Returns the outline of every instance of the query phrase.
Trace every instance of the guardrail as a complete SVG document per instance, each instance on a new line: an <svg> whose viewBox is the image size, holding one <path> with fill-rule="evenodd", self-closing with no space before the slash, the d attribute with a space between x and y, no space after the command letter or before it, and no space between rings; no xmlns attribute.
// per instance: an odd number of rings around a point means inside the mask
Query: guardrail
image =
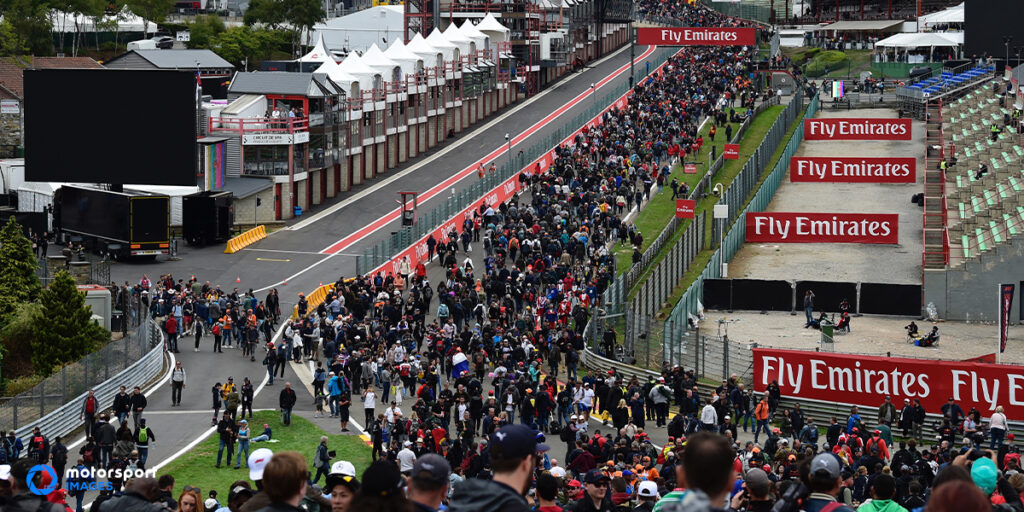
<svg viewBox="0 0 1024 512"><path fill-rule="evenodd" d="M162 331L154 321L148 320L141 324L133 335L125 339L143 346L148 350L140 356L134 356L127 349L114 355L123 356L126 367L112 376L108 374L110 366L97 364L106 352L117 342L113 342L102 351L90 355L80 361L66 367L59 373L32 389L12 398L0 405L0 425L13 430L19 438L27 435L37 426L50 440L57 436L65 436L78 428L83 423L79 416L83 402L89 390L93 390L98 403L102 405L101 410L108 410L121 385L128 387L143 386L162 372L164 364L164 347ZM97 384L90 377L104 375L104 379ZM90 375L90 366L95 373ZM82 369L80 373L74 369Z"/></svg>
<svg viewBox="0 0 1024 512"><path fill-rule="evenodd" d="M233 254L252 244L267 237L266 232L265 225L259 225L239 235L228 240L224 253Z"/></svg>

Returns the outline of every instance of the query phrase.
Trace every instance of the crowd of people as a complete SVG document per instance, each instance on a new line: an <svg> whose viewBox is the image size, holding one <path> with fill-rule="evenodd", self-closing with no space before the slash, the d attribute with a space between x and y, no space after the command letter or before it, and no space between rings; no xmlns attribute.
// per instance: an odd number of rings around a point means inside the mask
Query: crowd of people
<svg viewBox="0 0 1024 512"><path fill-rule="evenodd" d="M484 205L456 231L428 242L428 262L402 262L398 272L336 280L326 300L313 306L300 295L294 320L285 320L275 289L261 301L254 294L166 276L121 287L162 323L172 353L189 337L199 352L204 335L213 337L213 352L239 344L241 356L266 368L268 386L278 385L282 427L288 427L298 397L290 382L275 384L291 361L313 361L313 414L337 418L341 431L362 430L368 435L374 461L360 476L351 461L334 461L323 437L311 461L294 451L250 447L273 438L272 426L250 427L254 389L248 378L238 386L232 376L210 389L219 452L210 466L246 466L249 476L230 485L225 502L186 483L177 494L173 475L118 481L91 504L93 512L199 512L542 511L629 511L831 512L986 511L997 508L1022 512L1020 458L1004 417L990 417L986 450L979 411L963 412L952 400L935 432L942 440L924 449L924 411L917 402L897 409L887 398L874 422L853 410L848 418L819 427L798 408L781 408L778 385L759 396L734 377L709 394L702 394L693 371L666 366L659 377L647 379L579 372L582 331L616 269L609 247L630 242L639 251L644 236L622 218L670 180L672 164L701 148L700 123L724 124L736 116L735 107L752 108L760 95L748 72L757 52L731 47L707 47L682 51L636 87L626 106L609 110L598 123L557 149L551 167L523 174L525 193L503 204ZM155 432L147 425L145 395L121 392L110 407L120 426L90 394L81 408L88 436L75 461L78 467L144 469ZM70 459L67 448L35 431L25 444L12 433L4 438L0 471L0 506L4 511L61 512L66 506L60 489L42 498L30 490L48 486L46 473L31 472L36 464L50 463L60 479ZM682 0L641 0L640 12L677 18L686 26L726 26L740 23ZM188 379L180 364L171 372L172 406L178 406ZM444 277L435 284L427 275L435 257ZM658 446L649 433L664 428L668 441ZM753 431L754 441L741 442L740 429ZM902 428L905 439L894 444L893 427ZM365 409L354 422L351 407Z"/></svg>

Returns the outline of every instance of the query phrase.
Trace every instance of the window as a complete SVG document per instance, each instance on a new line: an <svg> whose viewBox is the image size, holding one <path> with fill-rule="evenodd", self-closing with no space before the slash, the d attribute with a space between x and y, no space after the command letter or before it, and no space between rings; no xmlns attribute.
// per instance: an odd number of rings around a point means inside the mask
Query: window
<svg viewBox="0 0 1024 512"><path fill-rule="evenodd" d="M265 176L278 175L288 175L288 145L260 145L256 146L244 146L244 158L245 164L243 173L247 175Z"/></svg>
<svg viewBox="0 0 1024 512"><path fill-rule="evenodd" d="M295 175L306 171L306 152L307 144L295 144L291 146L293 148L294 170Z"/></svg>

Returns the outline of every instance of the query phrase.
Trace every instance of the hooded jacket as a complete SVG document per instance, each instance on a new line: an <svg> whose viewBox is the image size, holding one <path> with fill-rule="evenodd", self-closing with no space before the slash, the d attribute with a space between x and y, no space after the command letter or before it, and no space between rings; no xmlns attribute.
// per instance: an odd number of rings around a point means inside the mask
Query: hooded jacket
<svg viewBox="0 0 1024 512"><path fill-rule="evenodd" d="M469 478L455 486L449 506L449 512L527 512L529 508L524 497L509 486L490 480L484 480Z"/></svg>
<svg viewBox="0 0 1024 512"><path fill-rule="evenodd" d="M892 500L886 500L874 499L857 507L857 512L906 512L906 509L894 501Z"/></svg>

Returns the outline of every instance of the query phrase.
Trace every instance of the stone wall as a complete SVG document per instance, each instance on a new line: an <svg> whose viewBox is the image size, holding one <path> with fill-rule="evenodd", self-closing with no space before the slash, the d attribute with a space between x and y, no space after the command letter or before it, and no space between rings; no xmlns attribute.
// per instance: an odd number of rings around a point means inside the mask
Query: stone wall
<svg viewBox="0 0 1024 512"><path fill-rule="evenodd" d="M0 158L12 158L16 157L17 146L21 144L20 114L0 114Z"/></svg>

